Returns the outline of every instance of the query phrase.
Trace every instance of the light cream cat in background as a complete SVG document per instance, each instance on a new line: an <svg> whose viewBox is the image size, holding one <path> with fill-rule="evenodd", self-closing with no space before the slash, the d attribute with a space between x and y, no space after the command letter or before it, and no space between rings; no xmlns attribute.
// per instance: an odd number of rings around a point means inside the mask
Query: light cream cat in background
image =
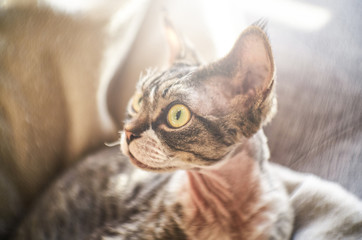
<svg viewBox="0 0 362 240"><path fill-rule="evenodd" d="M112 10L104 11L104 15L81 12L69 15L64 9L56 10L46 6L38 7L35 1L4 1L0 7L0 154L0 237L8 231L14 221L26 211L33 198L61 171L69 166L85 152L100 146L103 142L115 139L118 126L114 123L108 110L107 97L108 86L127 55L143 20L148 6L148 1L122 1ZM132 11L125 15L124 10L135 5ZM117 104L121 105L122 93ZM123 16L122 21L117 20L119 16ZM122 28L126 23L128 28Z"/></svg>

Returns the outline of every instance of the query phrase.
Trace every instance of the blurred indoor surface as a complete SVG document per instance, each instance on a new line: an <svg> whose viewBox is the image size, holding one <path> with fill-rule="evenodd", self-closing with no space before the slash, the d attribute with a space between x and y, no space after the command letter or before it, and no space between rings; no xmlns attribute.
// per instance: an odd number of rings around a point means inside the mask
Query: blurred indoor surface
<svg viewBox="0 0 362 240"><path fill-rule="evenodd" d="M302 28L271 19L269 31L276 61L277 71L278 114L266 130L271 150L271 160L300 171L313 173L327 179L341 183L347 189L362 197L362 74L362 35L360 29L362 29L362 1L343 2L339 1L297 1L311 7L311 12L317 9L322 18L315 16L316 28ZM305 19L310 17L306 11Z"/></svg>

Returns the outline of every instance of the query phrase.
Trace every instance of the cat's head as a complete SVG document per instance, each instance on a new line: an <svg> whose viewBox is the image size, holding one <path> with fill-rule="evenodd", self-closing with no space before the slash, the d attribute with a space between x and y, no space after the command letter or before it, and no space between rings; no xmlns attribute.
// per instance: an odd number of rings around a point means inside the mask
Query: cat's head
<svg viewBox="0 0 362 240"><path fill-rule="evenodd" d="M229 54L218 61L205 65L200 64L195 54L187 47L171 25L167 23L166 30L171 51L171 67L164 71L149 71L141 77L135 93L128 106L124 129L121 139L122 151L131 158L132 163L141 168L152 171L166 171L178 169L189 169L212 165L225 157L240 142L249 138L259 130L271 117L275 111L276 103L274 92L274 64L270 44L262 26L255 24L246 29L240 36Z"/></svg>

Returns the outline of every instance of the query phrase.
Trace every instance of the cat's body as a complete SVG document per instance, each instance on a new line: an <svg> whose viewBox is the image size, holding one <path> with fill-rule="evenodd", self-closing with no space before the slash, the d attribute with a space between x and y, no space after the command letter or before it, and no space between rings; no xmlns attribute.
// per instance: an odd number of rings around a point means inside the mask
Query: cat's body
<svg viewBox="0 0 362 240"><path fill-rule="evenodd" d="M267 239L279 240L290 239L293 233L296 239L305 239L305 232L312 239L332 239L326 237L335 236L334 231L343 236L356 236L357 228L362 222L362 213L358 201L348 196L351 203L356 203L357 211L343 211L349 206L343 206L339 213L350 220L348 228L342 223L331 221L331 226L319 227L316 219L323 219L325 212L321 211L321 215L309 214L313 226L309 226L302 216L308 204L320 204L319 200L334 209L336 202L329 203L325 195L311 194L308 200L297 194L303 191L304 178L297 175L295 179L283 170L268 163L269 153L267 142L261 127L270 120L275 111L274 78L274 64L269 43L262 26L254 25L244 31L229 54L224 58L212 64L201 66L195 54L185 46L171 26L167 23L167 34L170 42L172 66L164 71L149 71L139 82L136 94L130 102L121 139L122 152L130 158L121 157L115 150L107 150L87 159L69 172L50 189L29 214L15 234L14 239L198 239L202 240Z"/></svg>
<svg viewBox="0 0 362 240"><path fill-rule="evenodd" d="M208 178L198 174L191 176L185 171L180 170L171 174L166 172L161 174L145 172L133 166L128 159L120 154L118 148L104 150L86 159L65 175L41 200L26 221L15 239L99 239L103 237L117 237L116 239L246 239L270 239L266 236L272 235L276 239L288 239L292 229L293 215L289 207L287 196L278 180L274 178L272 186L270 180L273 175L265 170L270 168L267 162L263 168L264 180L260 186L257 180L260 173L256 174L248 168L259 168L259 163L254 164L254 160L246 158L239 163L251 165L242 173L233 168L245 180L249 179L252 183L246 181L239 189L244 193L249 191L253 194L245 194L227 202L227 197L236 197L226 190L212 191L218 187L217 174L209 183L216 183L213 189L207 182ZM193 192L204 186L207 192ZM236 207L233 202L241 205ZM201 203L204 208L200 208Z"/></svg>
<svg viewBox="0 0 362 240"><path fill-rule="evenodd" d="M170 192L168 187L176 185L169 185L173 175L176 183L180 183L179 173L169 174L148 173L133 166L126 157L122 155L117 147L102 150L86 158L57 181L39 202L31 214L23 223L15 239L103 239L141 239L188 239L178 223L173 220L182 218L181 205L177 204L167 209L161 208ZM357 211L362 208L351 196L334 184L323 182L315 177L300 175L282 168L270 163L271 174L280 179L287 188L289 201L296 214L293 227L293 238L284 238L288 239L303 240L360 239L362 232L358 229L362 220L361 213L358 219ZM313 209L312 205L318 207L327 205L326 211ZM212 228L205 226L206 230L211 232ZM315 196L317 192L323 193L319 196ZM179 197L173 193L173 197Z"/></svg>
<svg viewBox="0 0 362 240"><path fill-rule="evenodd" d="M61 181L57 182L54 188L43 198L32 216L26 220L27 227L22 229L16 238L20 239L98 239L101 235L108 236L112 236L114 231L114 227L121 223L125 223L119 230L129 234L135 234L138 232L141 234L137 228L128 227L127 223L132 223L132 226L139 226L143 221L148 212L142 214L142 206L144 206L144 212L154 199L155 195L160 194L169 176L162 176L155 174L146 174L140 170L132 166L125 157L120 154L118 149L108 149L90 157L66 174ZM144 185L149 181L153 181L153 187ZM96 179L102 179L102 181L93 181ZM137 217L132 221L131 216ZM138 239L136 234L134 239ZM156 188L161 191L155 191ZM32 226L38 226L33 229ZM134 223L135 219L138 223Z"/></svg>

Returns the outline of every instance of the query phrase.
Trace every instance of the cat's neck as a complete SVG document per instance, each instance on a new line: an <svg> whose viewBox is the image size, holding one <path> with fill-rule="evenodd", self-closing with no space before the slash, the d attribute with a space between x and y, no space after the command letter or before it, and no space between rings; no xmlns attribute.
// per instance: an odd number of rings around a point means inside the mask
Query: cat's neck
<svg viewBox="0 0 362 240"><path fill-rule="evenodd" d="M265 183L262 176L264 174L261 165L267 159L260 159L268 156L266 142L263 132L262 131L252 138L247 140L234 149L229 156L213 167L197 170L187 171L187 181L183 188L184 193L187 196L184 204L185 208L185 218L189 224L187 227L190 236L199 236L195 239L229 239L256 239L263 238L263 234L267 234L270 221L269 216L263 212L268 212L269 203L263 199L266 190ZM256 236L244 235L246 233L258 234ZM254 229L259 227L259 232ZM205 227L205 231L199 230ZM239 229L243 229L241 233Z"/></svg>

